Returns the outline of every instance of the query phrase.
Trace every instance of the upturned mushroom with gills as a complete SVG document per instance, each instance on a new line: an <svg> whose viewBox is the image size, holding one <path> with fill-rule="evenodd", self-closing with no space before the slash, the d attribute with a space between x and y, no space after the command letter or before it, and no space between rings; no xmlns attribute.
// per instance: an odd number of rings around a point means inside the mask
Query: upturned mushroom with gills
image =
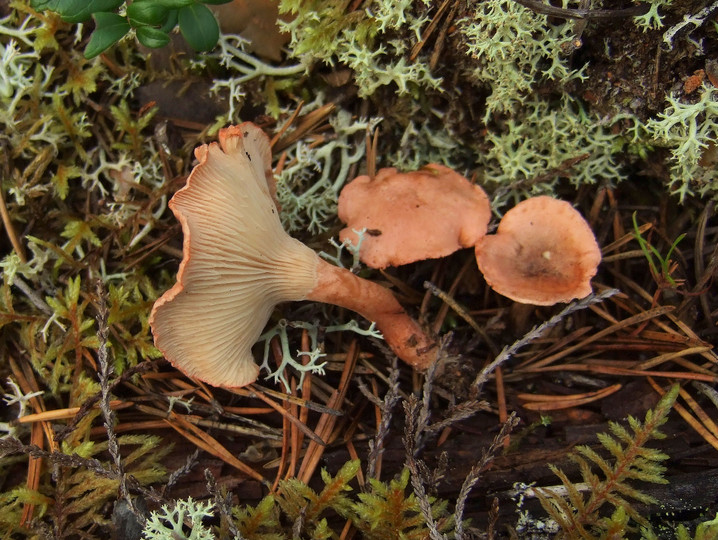
<svg viewBox="0 0 718 540"><path fill-rule="evenodd" d="M251 351L276 305L282 302L308 300L329 303L349 309L374 322L395 354L417 370L424 370L435 360L435 343L407 313L389 290L324 261L312 250L286 233L281 224L275 199L269 139L260 128L250 122L220 130L218 143L199 146L194 153L199 162L190 174L186 185L175 194L169 205L183 228L183 255L175 285L156 301L151 312L150 322L156 346L173 365L188 375L217 386L238 387L255 382L259 371Z"/></svg>

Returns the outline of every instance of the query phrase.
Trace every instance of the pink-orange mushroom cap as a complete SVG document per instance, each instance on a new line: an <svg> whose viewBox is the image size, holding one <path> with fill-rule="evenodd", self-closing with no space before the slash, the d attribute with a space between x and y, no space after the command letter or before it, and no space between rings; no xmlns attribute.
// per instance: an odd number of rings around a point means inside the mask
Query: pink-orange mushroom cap
<svg viewBox="0 0 718 540"><path fill-rule="evenodd" d="M550 305L588 296L592 291L590 280L595 275L601 259L601 253L591 228L578 211L567 202L545 196L539 196L522 201L504 215L495 234L485 236L476 246L475 251L478 265L488 284L497 292L517 302L538 305Z"/></svg>
<svg viewBox="0 0 718 540"><path fill-rule="evenodd" d="M390 347L399 357L417 369L425 369L435 358L434 344L400 305L389 290L325 262L310 249L283 231L275 203L269 140L260 128L250 122L220 130L219 142L199 147L194 151L199 163L192 171L185 186L176 193L168 204L183 227L183 257L175 285L153 305L150 322L156 346L173 365L187 374L217 386L240 387L255 381L259 372L251 351L276 305L286 301L309 300L331 303L350 309L375 322Z"/></svg>
<svg viewBox="0 0 718 540"><path fill-rule="evenodd" d="M474 246L486 233L491 216L490 204L484 191L450 168L437 164L430 164L417 171L402 173L393 168L381 168L374 178L362 176L356 178L344 187L338 200L338 216L348 226L340 232L340 240L350 240L355 246L359 240L356 230L367 229L360 246L360 259L370 267L379 269L406 264L421 260L444 257L462 248Z"/></svg>

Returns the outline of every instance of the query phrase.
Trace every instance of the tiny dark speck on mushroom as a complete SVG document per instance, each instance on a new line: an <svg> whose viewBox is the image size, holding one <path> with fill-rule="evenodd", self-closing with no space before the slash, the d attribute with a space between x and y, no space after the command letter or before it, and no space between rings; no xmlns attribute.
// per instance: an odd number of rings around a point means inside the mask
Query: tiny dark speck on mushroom
<svg viewBox="0 0 718 540"><path fill-rule="evenodd" d="M249 161L251 162L251 154L250 156L249 152L245 152L246 155Z"/></svg>
<svg viewBox="0 0 718 540"><path fill-rule="evenodd" d="M246 137L250 134L249 133L248 131L244 131L243 136Z"/></svg>
<svg viewBox="0 0 718 540"><path fill-rule="evenodd" d="M382 233L382 231L377 229L367 229L366 233L371 236L375 236L373 237L380 236Z"/></svg>

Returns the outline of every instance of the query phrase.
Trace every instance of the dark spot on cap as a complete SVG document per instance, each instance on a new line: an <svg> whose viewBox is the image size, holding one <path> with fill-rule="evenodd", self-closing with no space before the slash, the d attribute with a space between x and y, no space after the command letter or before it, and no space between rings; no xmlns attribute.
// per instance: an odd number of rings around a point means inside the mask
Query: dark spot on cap
<svg viewBox="0 0 718 540"><path fill-rule="evenodd" d="M382 231L377 229L367 229L366 233L371 236L375 236L373 237L380 236L382 233Z"/></svg>
<svg viewBox="0 0 718 540"><path fill-rule="evenodd" d="M250 156L249 152L245 151L245 153L250 162L251 162L251 154Z"/></svg>

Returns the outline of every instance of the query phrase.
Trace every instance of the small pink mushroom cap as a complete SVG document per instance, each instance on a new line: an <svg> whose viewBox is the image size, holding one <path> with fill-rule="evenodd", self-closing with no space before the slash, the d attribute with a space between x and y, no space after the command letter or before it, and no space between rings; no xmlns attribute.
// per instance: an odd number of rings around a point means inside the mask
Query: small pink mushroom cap
<svg viewBox="0 0 718 540"><path fill-rule="evenodd" d="M545 196L538 196L523 201L507 212L501 220L495 235L486 235L476 246L477 263L487 282L495 291L517 302L538 305L550 305L588 296L592 291L590 280L595 275L601 259L601 253L591 228L578 211L567 202Z"/></svg>
<svg viewBox="0 0 718 540"><path fill-rule="evenodd" d="M401 173L394 168L381 168L373 179L368 176L360 176L349 183L341 192L338 203L339 218L347 225L339 234L342 241L349 239L355 246L359 240L356 231L367 228L360 249L360 259L369 266L378 269L406 264L421 260L444 257L462 248L474 246L486 233L491 216L490 204L484 191L450 168L437 164L431 164L417 171Z"/></svg>

